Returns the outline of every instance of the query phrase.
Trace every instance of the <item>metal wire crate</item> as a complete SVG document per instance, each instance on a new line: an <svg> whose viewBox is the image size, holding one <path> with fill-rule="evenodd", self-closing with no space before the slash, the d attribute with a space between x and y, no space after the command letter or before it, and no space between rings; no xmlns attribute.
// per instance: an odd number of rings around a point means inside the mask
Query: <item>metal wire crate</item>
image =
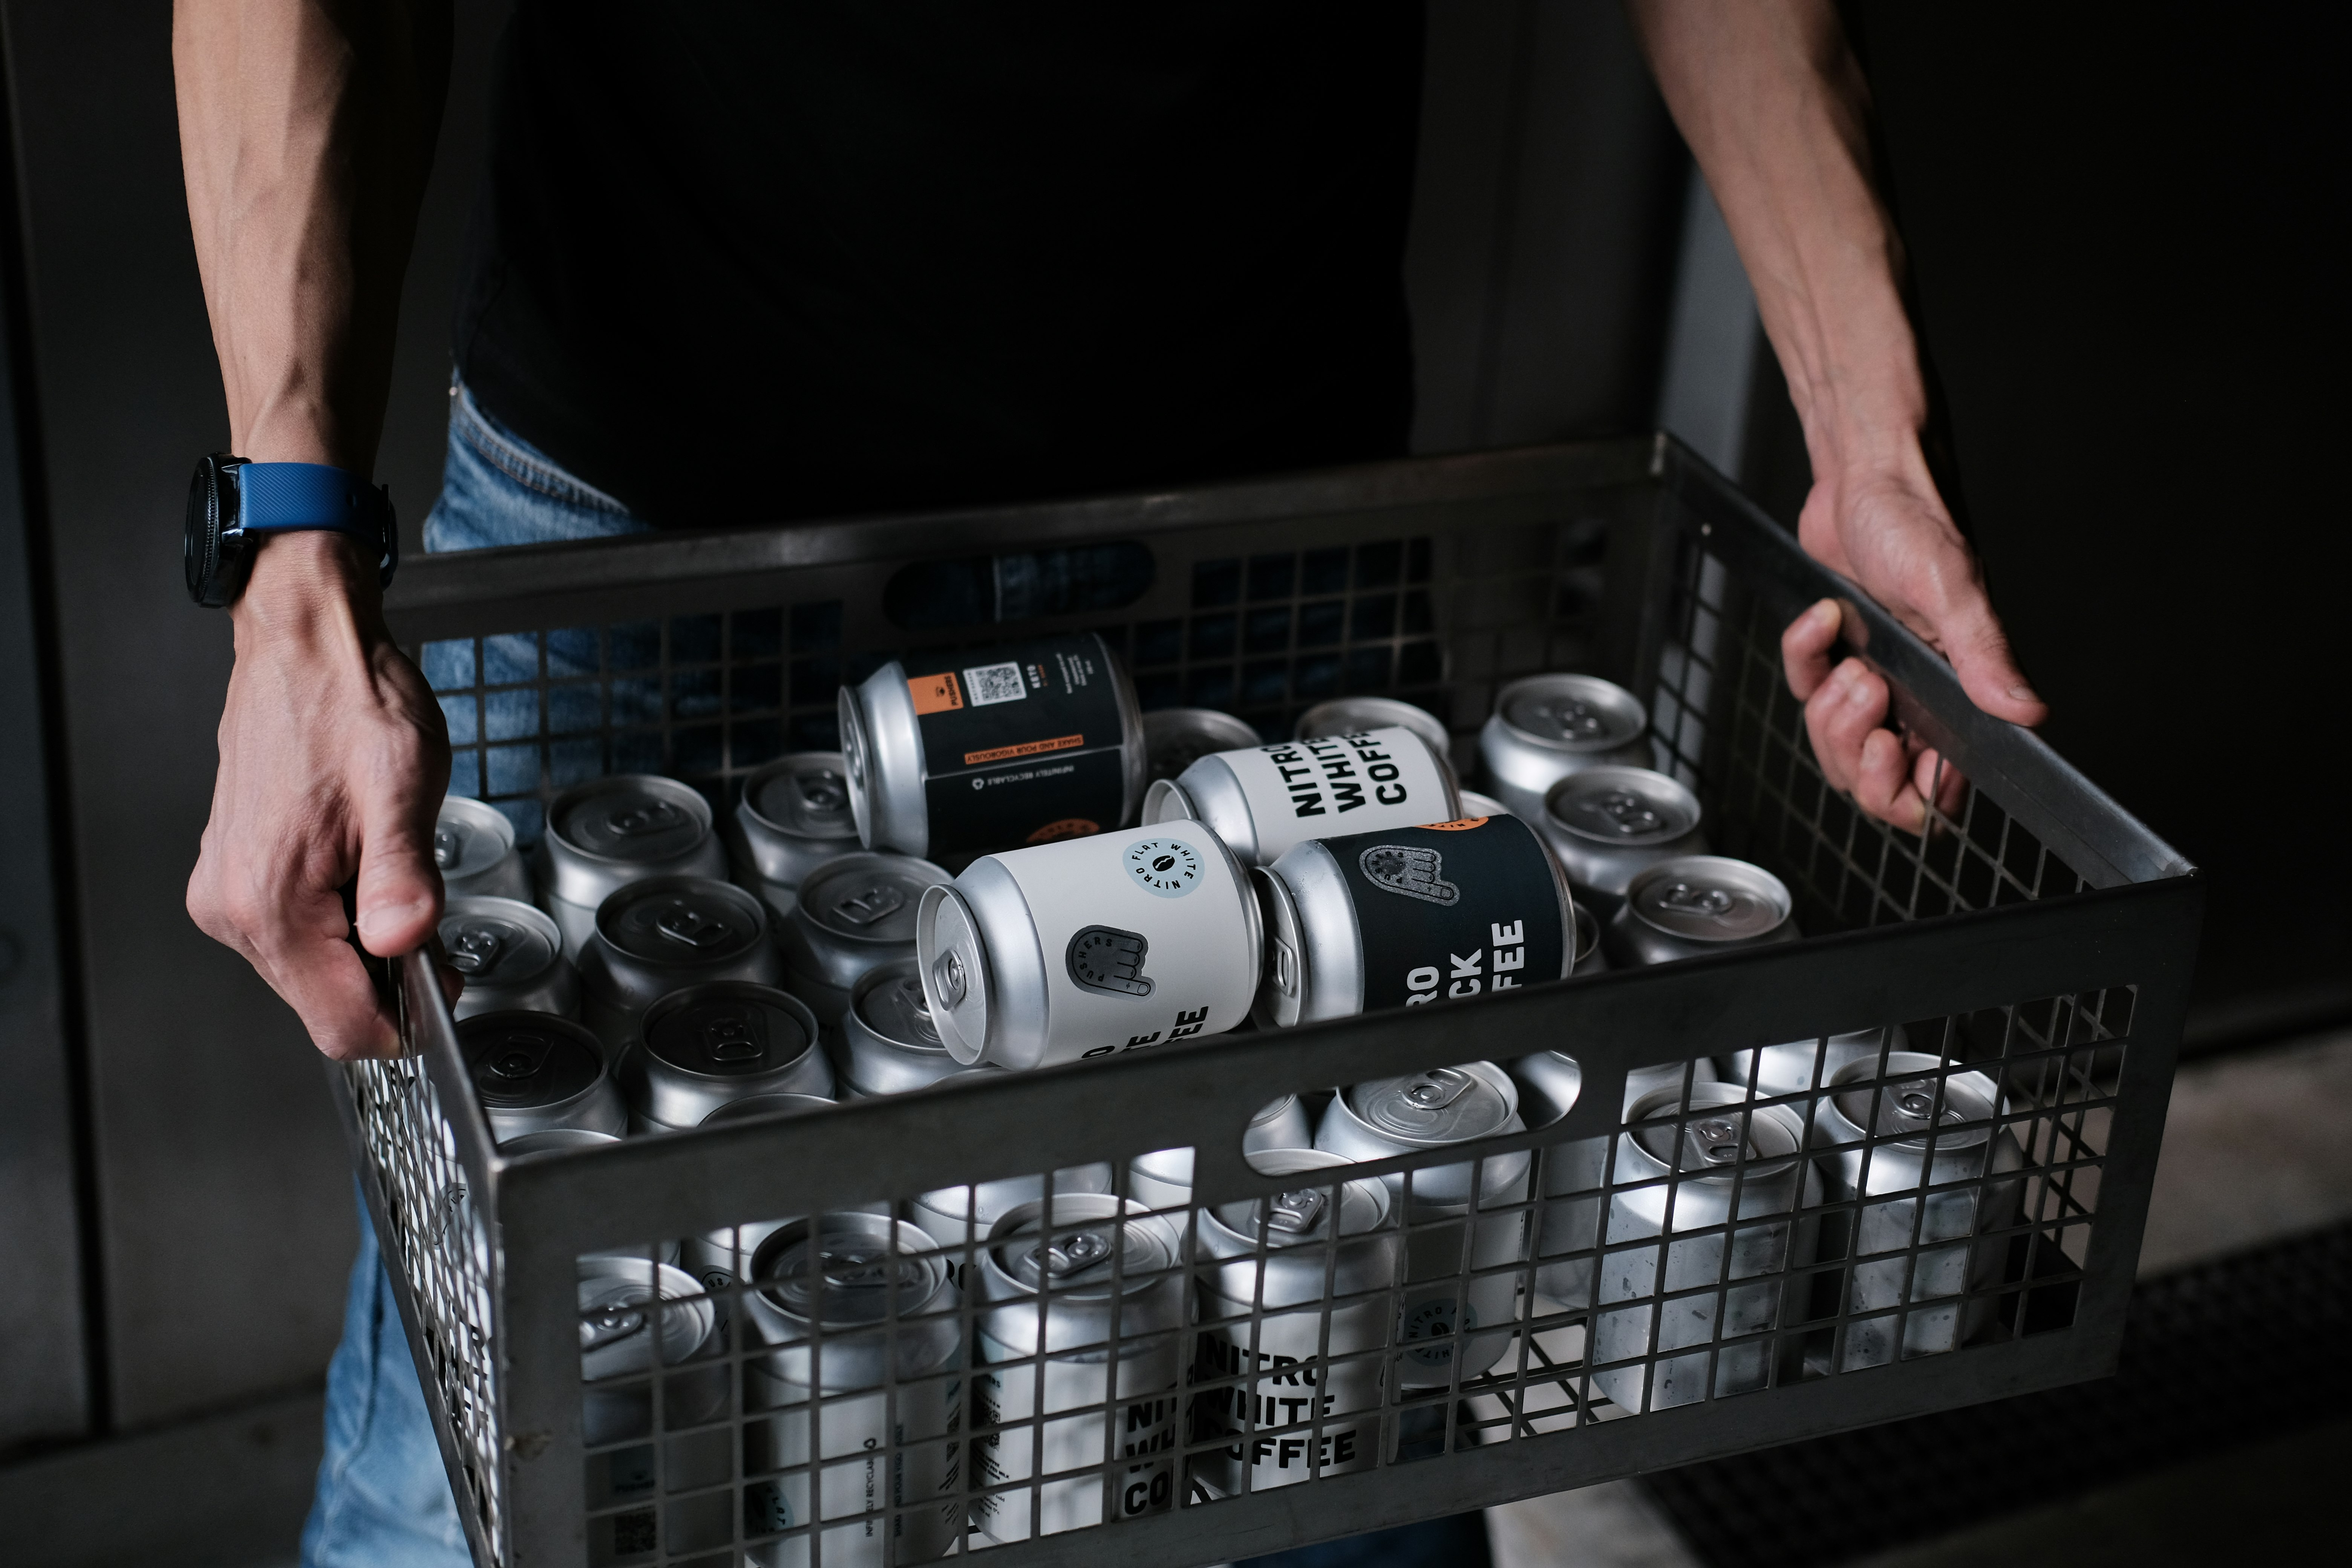
<svg viewBox="0 0 2352 1568"><path fill-rule="evenodd" d="M1304 706L1346 690L1395 692L1447 719L1462 762L1500 683L1540 669L1591 668L1644 697L1662 758L1702 795L1717 848L1774 869L1795 893L1805 942L1277 1033L1243 1032L1166 1050L847 1105L817 1116L502 1160L470 1091L446 1011L420 963L396 973L409 1056L339 1069L354 1148L477 1561L484 1565L907 1562L950 1548L1013 1563L1203 1564L2100 1374L2115 1363L2170 1082L2201 900L2194 870L2031 736L1976 713L1944 664L1679 447L1663 438L1415 461L1167 494L985 511L498 551L415 563L391 605L449 711L458 785L500 804L529 839L554 792L606 771L666 771L712 795L783 750L831 743L834 690L906 649L1097 628L1127 657L1146 704L1225 707L1277 737ZM951 1364L779 1404L772 1346L749 1331L753 1287L719 1278L636 1320L656 1339L679 1312L709 1327L691 1348L583 1384L583 1343L629 1325L583 1321L579 1260L618 1251L647 1273L677 1240L781 1216L907 1205L920 1194L1028 1173L1128 1198L1134 1155L1187 1146L1196 1153L1191 1202L1112 1225L1111 1240L1164 1226L1165 1256L1112 1250L1108 1287L1180 1300L1176 1318L1118 1319L1093 1354L1156 1368L1139 1387L988 1342L982 1244L957 1249ZM1259 1360L1299 1307L1214 1300L1202 1232L1214 1210L1310 1180L1256 1173L1239 1143L1251 1113L1277 1095L1558 1047L1579 1058L1584 1089L1561 1121L1475 1147L1479 1159L1528 1158L1524 1186L1389 1232L1412 1273L1365 1276L1325 1242L1331 1293L1305 1308L1311 1356ZM1689 1170L1638 1171L1622 1110L1627 1072L1807 1038L1864 1031L1949 1062L1926 1072L1878 1056L1863 1088L1958 1104L1965 1074L1991 1089L1973 1125L2014 1159L1843 1200L1808 1184L1781 1209L1750 1210L1736 1160L1728 1220L1660 1227L1639 1214L1693 1197ZM1972 780L1957 814L1912 837L1864 819L1822 782L1779 674L1778 633L1806 603L1833 594L1854 605L1857 651L1890 679L1902 719ZM1150 581L1130 603L917 631L890 619L898 573L1076 550L1141 544ZM1745 1090L1714 1112L1745 1133L1777 1117L1814 1135L1825 1086L1786 1096ZM1434 1184L1452 1151L1312 1177L1335 1202L1356 1176ZM1499 1227L1531 1238L1564 1215L1581 1235L1562 1256L1494 1255L1475 1239ZM1109 1520L1005 1543L969 1528L974 1511L996 1521ZM1442 1306L1402 1340L1398 1309L1436 1292ZM915 1247L888 1226L877 1268L907 1268ZM1265 1485L1265 1456L1296 1458L1306 1484ZM917 1330L895 1295L877 1333ZM1931 1216L1957 1201L1973 1216L1957 1235ZM1821 1172L1838 1152L1809 1144L1798 1164ZM1893 1159L1875 1133L1846 1153Z"/></svg>

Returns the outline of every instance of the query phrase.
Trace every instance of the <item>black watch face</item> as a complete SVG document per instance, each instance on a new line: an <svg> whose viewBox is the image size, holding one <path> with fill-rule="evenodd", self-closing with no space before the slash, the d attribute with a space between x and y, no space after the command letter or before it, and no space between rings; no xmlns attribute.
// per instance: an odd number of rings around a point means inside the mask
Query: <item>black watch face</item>
<svg viewBox="0 0 2352 1568"><path fill-rule="evenodd" d="M234 459L210 454L199 461L191 482L184 531L184 567L186 587L193 602L210 607L222 607L233 602L242 585L246 563L242 539L233 531L236 500Z"/></svg>

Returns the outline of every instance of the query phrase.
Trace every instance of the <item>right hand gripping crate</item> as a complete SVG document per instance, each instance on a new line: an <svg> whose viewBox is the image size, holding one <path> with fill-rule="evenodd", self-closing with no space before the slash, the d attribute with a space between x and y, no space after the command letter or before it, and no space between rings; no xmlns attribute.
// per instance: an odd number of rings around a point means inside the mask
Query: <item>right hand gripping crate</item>
<svg viewBox="0 0 2352 1568"><path fill-rule="evenodd" d="M390 606L404 644L432 644L463 792L497 800L530 838L551 795L600 772L663 771L701 785L724 812L731 782L782 751L829 744L835 689L904 650L1065 629L1101 629L1129 660L1146 704L1223 707L1279 737L1304 706L1343 691L1390 691L1447 719L1463 762L1501 683L1550 668L1606 674L1645 700L1661 763L1700 793L1717 851L1763 864L1792 889L1806 941L1276 1033L1253 1032L754 1124L502 1160L470 1090L446 1010L419 963L398 966L409 1055L339 1071L353 1147L473 1552L478 1564L881 1563L975 1552L1004 1563L1204 1564L2100 1375L2115 1364L2168 1095L2201 903L2194 869L2032 736L1973 710L1945 664L1681 447L1664 437L1421 460L1134 498L482 552L413 563ZM991 1338L981 1244L956 1252L948 1292L883 1291L883 1321L781 1344L749 1297L810 1281L659 1272L685 1238L843 1210L908 1212L917 1194L1013 1177L1129 1195L1134 1155L1193 1148L1193 1199L1150 1221L1168 1249L1112 1248L1110 1294L1154 1303L1032 1356ZM1201 1239L1209 1215L1321 1177L1259 1175L1242 1157L1241 1129L1276 1096L1558 1048L1579 1059L1583 1089L1562 1121L1474 1147L1528 1177L1472 1193L1478 1213L1414 1222L1374 1259L1326 1242L1328 1297L1230 1301ZM1734 1199L1715 1224L1685 1174L1643 1176L1622 1131L1627 1072L1856 1031L1963 1064L1928 1080L1998 1086L1985 1134L2009 1152L1840 1201L1823 1152L1794 1197ZM1899 717L1971 781L1959 809L1923 839L1875 825L1823 784L1779 669L1780 630L1821 596L1846 602L1853 647L1895 687ZM914 633L888 619L893 575L909 566L1135 542L1150 551L1150 584L1133 603ZM669 1300L583 1311L583 1258L614 1253ZM1823 1091L1733 1096L1734 1121L1813 1128ZM883 1278L930 1268L914 1232L874 1222ZM1442 1186L1452 1151L1339 1173ZM1302 1315L1312 1353L1296 1363L1263 1352ZM1401 1310L1419 1304L1421 1339L1399 1342Z"/></svg>

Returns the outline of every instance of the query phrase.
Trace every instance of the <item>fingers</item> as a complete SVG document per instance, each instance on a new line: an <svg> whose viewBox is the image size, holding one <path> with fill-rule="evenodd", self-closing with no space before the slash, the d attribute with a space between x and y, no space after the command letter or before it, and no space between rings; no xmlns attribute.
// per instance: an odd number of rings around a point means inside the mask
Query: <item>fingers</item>
<svg viewBox="0 0 2352 1568"><path fill-rule="evenodd" d="M246 957L260 975L296 1012L320 1052L339 1060L397 1055L400 1047L396 1022L383 1007L359 954L350 944L340 894L331 889L302 888L298 878L279 878L262 868L244 877L226 870L208 833L206 845L190 885L187 907L202 930Z"/></svg>
<svg viewBox="0 0 2352 1568"><path fill-rule="evenodd" d="M1926 826L1926 804L1911 780L1911 761L1901 740L1887 730L1872 730L1862 741L1853 793L1856 805L1866 813L1907 832L1920 833Z"/></svg>
<svg viewBox="0 0 2352 1568"><path fill-rule="evenodd" d="M1937 623L1938 640L1971 700L1982 710L2014 723L2033 727L2047 720L2048 709L2017 666L2005 632L1980 589Z"/></svg>
<svg viewBox="0 0 2352 1568"><path fill-rule="evenodd" d="M381 956L405 954L422 947L432 938L443 905L443 886L431 849L438 795L427 796L416 770L404 767L373 789L361 806L361 848L355 907L358 935L368 952Z"/></svg>
<svg viewBox="0 0 2352 1568"><path fill-rule="evenodd" d="M1926 830L1930 799L1946 817L1958 815L1968 781L1931 747L1916 752L1887 724L1891 694L1886 681L1856 658L1841 662L1819 686L1804 708L1808 732L1825 783L1852 797L1864 813L1911 833Z"/></svg>
<svg viewBox="0 0 2352 1568"><path fill-rule="evenodd" d="M1836 643L1843 616L1834 599L1822 599L1797 616L1782 633L1781 647L1785 674L1792 694L1801 701L1811 699L1832 674L1831 651Z"/></svg>
<svg viewBox="0 0 2352 1568"><path fill-rule="evenodd" d="M1841 792L1853 793L1859 776L1864 742L1872 732L1882 728L1888 710L1888 691L1885 682L1858 659L1848 658L1840 664L1806 703L1807 722L1817 759L1828 781Z"/></svg>

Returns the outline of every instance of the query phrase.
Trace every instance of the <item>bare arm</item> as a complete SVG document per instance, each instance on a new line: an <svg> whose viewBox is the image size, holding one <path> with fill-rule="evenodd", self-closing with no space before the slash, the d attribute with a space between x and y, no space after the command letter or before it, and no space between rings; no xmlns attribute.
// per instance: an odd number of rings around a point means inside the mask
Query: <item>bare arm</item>
<svg viewBox="0 0 2352 1568"><path fill-rule="evenodd" d="M451 14L446 0L178 0L173 17L173 59L191 223L237 455L257 461L320 462L372 473L387 390L399 295L446 91ZM359 934L373 952L412 952L430 937L442 896L430 849L433 818L449 768L441 716L423 679L385 634L373 571L340 535L299 532L264 546L232 615L236 658L219 732L220 769L187 906L201 928L240 952L296 1009L321 1049L338 1058L388 1053L397 1041L351 947L339 889L356 877Z"/></svg>
<svg viewBox="0 0 2352 1568"><path fill-rule="evenodd" d="M1807 552L1854 581L1950 659L1969 696L1988 713L2021 724L2040 723L2047 710L2016 666L1975 559L1930 479L1920 440L1927 405L1916 342L1900 298L1901 246L1873 182L1867 137L1868 91L1830 0L1630 0L1635 24L1670 109L1717 198L1755 289L1760 313L1803 426L1814 479L1799 526ZM1887 726L1888 693L1883 680L1853 659L1831 668L1840 616L1832 600L1799 617L1783 638L1784 663L1826 775L1872 813L1907 829L1922 826L1937 759L1932 752L1912 752Z"/></svg>

